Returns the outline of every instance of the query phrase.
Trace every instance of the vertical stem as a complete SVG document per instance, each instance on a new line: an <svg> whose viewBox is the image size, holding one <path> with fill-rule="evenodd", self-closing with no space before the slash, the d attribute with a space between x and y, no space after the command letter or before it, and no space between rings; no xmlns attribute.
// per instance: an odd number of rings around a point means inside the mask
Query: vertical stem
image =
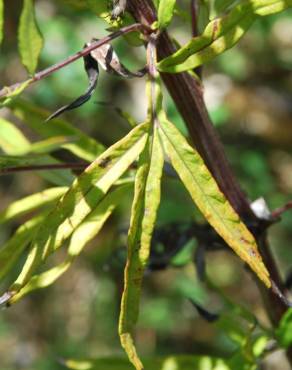
<svg viewBox="0 0 292 370"><path fill-rule="evenodd" d="M203 98L202 86L189 73L171 74L163 73L162 78L179 111L186 123L192 142L204 159L222 191L242 218L256 220L255 216L251 210L248 202L239 185L235 179L224 152L223 147L215 130L210 120ZM136 20L145 25L149 26L157 19L154 6L151 0L128 0L128 8ZM167 33L163 31L159 38L157 47L158 59L160 60L173 53L175 49Z"/></svg>
<svg viewBox="0 0 292 370"><path fill-rule="evenodd" d="M210 119L203 99L202 86L189 73L171 74L163 73L162 77L165 84L187 126L191 140L193 144L202 156L217 182L221 190L244 221L253 226L253 232L257 240L260 252L262 256L263 260L269 271L272 279L279 288L283 288L279 272L267 241L267 233L261 231L260 221L252 211L250 207L249 202L236 180L225 155L223 146L214 128ZM137 21L149 26L157 19L154 6L151 0L128 0L128 9ZM265 306L268 314L273 325L276 326L287 308L283 301L271 290L268 290L259 283ZM162 32L158 41L157 49L158 55L158 60L165 58L174 52L175 48L167 32ZM287 350L287 357L292 365L292 351Z"/></svg>

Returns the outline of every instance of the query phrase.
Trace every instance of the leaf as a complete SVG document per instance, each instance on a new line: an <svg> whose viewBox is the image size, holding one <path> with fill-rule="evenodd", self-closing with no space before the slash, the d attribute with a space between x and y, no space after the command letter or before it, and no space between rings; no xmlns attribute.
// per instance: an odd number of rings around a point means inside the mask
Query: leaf
<svg viewBox="0 0 292 370"><path fill-rule="evenodd" d="M42 221L43 221L45 216L47 216L47 212L34 218L33 218L26 222L18 228L12 237L1 247L0 252L0 280L4 278L7 274L13 267L21 255L24 250L34 237L34 234Z"/></svg>
<svg viewBox="0 0 292 370"><path fill-rule="evenodd" d="M61 246L92 211L102 200L111 187L122 175L136 159L144 148L147 138L148 122L138 126L122 139L110 147L93 162L76 180L49 215L46 222L42 223L32 243L29 255L17 279L10 289L10 293L14 295L28 282L37 267L46 260L49 255Z"/></svg>
<svg viewBox="0 0 292 370"><path fill-rule="evenodd" d="M292 344L292 307L285 312L285 313L281 319L278 327L276 330L276 335L279 342L282 347L286 348L290 348Z"/></svg>
<svg viewBox="0 0 292 370"><path fill-rule="evenodd" d="M158 28L161 29L165 29L170 23L172 19L174 13L175 3L176 5L176 0L161 0L159 1L158 12Z"/></svg>
<svg viewBox="0 0 292 370"><path fill-rule="evenodd" d="M205 47L206 47L231 30L246 16L246 14L250 9L250 5L245 5L244 7L240 6L233 9L227 14L220 18L215 19L208 23L203 32L202 35L192 38L189 42L174 53L170 56L164 59L159 63L159 67L164 68L164 67L173 65L180 64L186 60L186 59Z"/></svg>
<svg viewBox="0 0 292 370"><path fill-rule="evenodd" d="M55 118L64 112L70 110L74 109L81 106L89 100L94 92L96 88L99 74L99 70L97 61L89 54L83 57L84 63L84 67L88 77L89 81L89 85L85 93L77 98L72 102L60 108L52 114L46 119L46 122L51 120L51 119ZM85 47L89 46L89 44L86 44Z"/></svg>
<svg viewBox="0 0 292 370"><path fill-rule="evenodd" d="M0 224L11 220L16 217L18 217L29 212L49 203L61 197L65 193L68 188L66 187L56 187L54 188L50 188L43 191L26 197L16 201L9 205L4 211L0 212Z"/></svg>
<svg viewBox="0 0 292 370"><path fill-rule="evenodd" d="M46 288L52 284L64 274L70 267L76 258L82 251L88 242L94 238L99 232L118 204L120 200L126 193L129 189L129 185L122 185L117 188L108 194L98 205L75 230L71 238L68 249L68 256L64 262L38 275L34 275L22 289L7 302L10 304L14 304L29 293L38 289Z"/></svg>
<svg viewBox="0 0 292 370"><path fill-rule="evenodd" d="M21 58L23 64L31 75L35 72L37 65L39 56L43 46L43 39L39 30L36 20L35 15L34 4L33 0L23 0L23 8L21 13L18 34L19 49Z"/></svg>
<svg viewBox="0 0 292 370"><path fill-rule="evenodd" d="M32 153L46 154L59 149L68 143L74 142L74 137L70 138L71 137L60 136L56 136L47 139L32 143L29 152Z"/></svg>
<svg viewBox="0 0 292 370"><path fill-rule="evenodd" d="M200 36L194 38L188 43L181 48L172 55L164 59L158 63L158 70L165 72L171 72L176 73L189 70L208 62L226 50L234 46L245 33L258 16L273 14L291 6L292 6L292 1L281 0L277 1L273 0L252 0L248 2L243 2L234 8L226 15L220 18L216 18L208 24L203 32Z"/></svg>
<svg viewBox="0 0 292 370"><path fill-rule="evenodd" d="M162 149L156 127L154 130L152 141L149 140L140 161L135 180L135 193L132 208L130 225L128 237L128 252L127 263L124 275L124 290L121 303L121 307L119 323L119 332L121 343L125 350L130 360L137 370L143 369L143 366L137 354L133 340L132 333L138 317L140 295L143 275L146 264L147 265L149 257L151 240L157 214L157 210L160 202L160 193L161 179L164 159Z"/></svg>
<svg viewBox="0 0 292 370"><path fill-rule="evenodd" d="M118 76L125 78L143 77L148 69L144 68L136 72L132 72L127 69L120 61L118 56L110 43L107 43L93 50L90 54L101 66L105 71L113 75ZM97 39L92 39L91 43L99 40ZM91 44L89 42L88 46Z"/></svg>
<svg viewBox="0 0 292 370"><path fill-rule="evenodd" d="M239 256L242 260L246 262L269 289L271 285L269 274L259 254L255 240L238 215L231 206L223 194L219 189L217 184L198 153L189 145L183 136L172 123L167 120L162 110L159 115L161 126L159 131L163 144L165 150L170 159L172 164L191 196L193 200L207 220L217 232L225 241Z"/></svg>
<svg viewBox="0 0 292 370"><path fill-rule="evenodd" d="M217 39L208 46L197 52L193 55L189 57L186 61L180 64L167 68L167 72L173 72L177 73L193 69L209 62L222 53L231 48L237 43L250 27L253 24L254 18L248 15L240 20L237 25L228 32L222 36Z"/></svg>
<svg viewBox="0 0 292 370"><path fill-rule="evenodd" d="M116 107L115 110L119 116L127 121L129 125L133 128L138 124L134 117L132 116L127 112L118 107Z"/></svg>
<svg viewBox="0 0 292 370"><path fill-rule="evenodd" d="M281 0L277 1L269 0L257 0L255 3L255 14L262 16L266 16L280 12L287 9L287 8L292 7L292 1L290 0Z"/></svg>
<svg viewBox="0 0 292 370"><path fill-rule="evenodd" d="M45 119L48 117L48 112L39 108L36 106L26 101L18 99L12 103L10 107L13 113L32 129L37 133L46 139L49 138L53 138L56 136L61 136L70 137L74 142L63 145L63 148L68 150L77 156L88 161L92 161L104 150L104 146L96 141L96 140L90 137L83 132L66 121L61 119L55 119L53 123L49 124L44 124Z"/></svg>
<svg viewBox="0 0 292 370"><path fill-rule="evenodd" d="M4 0L0 0L0 45L3 39L4 22Z"/></svg>
<svg viewBox="0 0 292 370"><path fill-rule="evenodd" d="M33 82L33 79L29 79L25 81L25 82L17 84L17 87L12 88L8 87L4 87L4 88L6 91L6 95L0 98L0 108L7 106L20 94Z"/></svg>
<svg viewBox="0 0 292 370"><path fill-rule="evenodd" d="M19 155L27 153L30 149L30 143L18 128L17 128L11 123L3 118L0 117L0 146L3 151L7 154L12 155Z"/></svg>

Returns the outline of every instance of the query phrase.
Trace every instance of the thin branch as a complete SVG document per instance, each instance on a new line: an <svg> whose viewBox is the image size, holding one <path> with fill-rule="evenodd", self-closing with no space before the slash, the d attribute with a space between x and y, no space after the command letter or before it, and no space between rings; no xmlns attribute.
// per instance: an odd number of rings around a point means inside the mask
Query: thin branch
<svg viewBox="0 0 292 370"><path fill-rule="evenodd" d="M291 209L292 209L292 201L288 201L290 202L287 202L284 206L277 208L273 211L271 213L272 218L276 219L280 217L282 214Z"/></svg>
<svg viewBox="0 0 292 370"><path fill-rule="evenodd" d="M198 36L198 0L191 0L190 4L191 20L192 36L194 37ZM202 66L197 67L192 70L201 78L202 74Z"/></svg>
<svg viewBox="0 0 292 370"><path fill-rule="evenodd" d="M213 126L207 111L203 98L202 86L188 73L171 74L162 72L161 76L171 96L187 126L192 142L203 158L218 184L220 188L234 208L243 220L252 220L256 223L258 220L251 210L249 203L236 180L225 155L223 146ZM128 0L128 8L136 20L136 21L149 26L158 19L152 0ZM158 61L174 53L175 48L167 32L162 32L159 37L157 47Z"/></svg>
<svg viewBox="0 0 292 370"><path fill-rule="evenodd" d="M84 162L85 163L70 163L50 164L38 165L24 166L10 167L4 168L0 170L0 175L5 175L18 172L35 171L62 169L80 169L82 170L86 168L89 164Z"/></svg>
<svg viewBox="0 0 292 370"><path fill-rule="evenodd" d="M198 35L198 28L197 19L198 11L197 0L191 0L190 9L191 7L191 20L192 36L194 37Z"/></svg>
<svg viewBox="0 0 292 370"><path fill-rule="evenodd" d="M154 31L149 27L140 23L136 23L129 26L124 27L117 31L112 33L97 41L91 43L90 46L86 47L80 51L62 61L55 64L37 73L31 78L25 81L19 82L7 87L6 86L0 90L0 99L5 97L10 94L17 89L22 85L27 82L30 84L36 82L61 69L77 60L82 57L86 56L92 51L109 42L116 38L134 31L142 31L150 33Z"/></svg>

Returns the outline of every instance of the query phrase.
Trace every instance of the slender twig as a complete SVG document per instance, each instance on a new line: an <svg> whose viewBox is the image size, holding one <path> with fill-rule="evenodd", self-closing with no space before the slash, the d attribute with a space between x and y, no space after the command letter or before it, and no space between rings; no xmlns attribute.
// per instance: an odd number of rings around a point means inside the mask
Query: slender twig
<svg viewBox="0 0 292 370"><path fill-rule="evenodd" d="M190 6L191 10L191 22L192 36L194 37L198 35L198 31L197 16L198 11L197 10L197 1L195 0L191 0Z"/></svg>
<svg viewBox="0 0 292 370"><path fill-rule="evenodd" d="M140 23L137 23L124 27L117 31L112 33L97 41L92 42L91 44L80 51L62 61L55 64L37 73L31 78L25 81L19 82L7 87L2 88L0 91L0 99L10 94L17 89L22 85L27 82L31 84L38 81L59 70L72 63L80 58L85 56L89 54L90 52L120 36L135 31L143 31L148 33L152 33L152 29L146 25Z"/></svg>
<svg viewBox="0 0 292 370"><path fill-rule="evenodd" d="M88 163L62 163L58 164L52 164L36 165L24 166L10 167L4 168L0 170L0 175L5 175L18 172L37 171L47 170L64 169L85 169L88 165Z"/></svg>
<svg viewBox="0 0 292 370"><path fill-rule="evenodd" d="M191 0L190 4L191 18L191 22L192 36L194 37L198 36L198 0ZM201 66L194 68L193 70L201 79L202 71L202 66Z"/></svg>
<svg viewBox="0 0 292 370"><path fill-rule="evenodd" d="M291 209L292 209L292 201L287 202L284 206L283 204L283 206L278 208L271 212L271 214L272 218L276 219L279 218L282 214Z"/></svg>

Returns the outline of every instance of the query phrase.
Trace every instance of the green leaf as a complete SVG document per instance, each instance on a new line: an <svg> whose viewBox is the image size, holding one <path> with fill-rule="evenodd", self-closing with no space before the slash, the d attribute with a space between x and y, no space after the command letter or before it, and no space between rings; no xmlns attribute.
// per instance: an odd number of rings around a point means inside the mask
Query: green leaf
<svg viewBox="0 0 292 370"><path fill-rule="evenodd" d="M4 211L0 212L0 224L9 221L14 218L22 215L32 211L38 208L54 201L59 198L65 193L68 188L66 187L54 187L56 188L51 188L35 194L26 197L16 201L9 205Z"/></svg>
<svg viewBox="0 0 292 370"><path fill-rule="evenodd" d="M4 87L6 91L6 95L0 98L0 108L2 107L9 106L13 100L25 90L33 81L33 79L29 79L25 81L25 82L17 84L17 87L12 88L10 87Z"/></svg>
<svg viewBox="0 0 292 370"><path fill-rule="evenodd" d="M88 242L94 238L99 232L120 201L121 197L123 197L129 189L129 185L122 185L117 188L108 194L75 230L71 238L68 249L68 256L64 262L38 275L34 275L20 291L10 299L8 303L12 304L18 301L26 295L35 290L45 288L51 285L65 273L72 264L74 260L82 251Z"/></svg>
<svg viewBox="0 0 292 370"><path fill-rule="evenodd" d="M24 250L33 238L36 231L40 224L44 219L47 213L36 216L37 217L33 218L26 222L18 228L12 237L1 247L0 252L0 280L2 280L13 267L21 255Z"/></svg>
<svg viewBox="0 0 292 370"><path fill-rule="evenodd" d="M143 366L137 354L132 336L134 327L138 318L139 304L143 273L149 257L151 240L157 214L157 210L160 202L160 193L161 179L164 159L163 152L156 127L155 126L152 141L149 140L140 161L135 180L135 193L132 208L130 225L128 237L128 251L127 264L125 269L124 290L122 298L119 325L119 332L121 343L125 350L130 360L137 370L142 370Z"/></svg>
<svg viewBox="0 0 292 370"><path fill-rule="evenodd" d="M239 256L242 260L246 262L257 275L266 285L267 287L271 287L270 277L258 251L256 243L254 238L227 200L224 195L219 189L217 184L198 153L189 145L183 135L179 132L175 126L166 119L165 114L161 111L159 115L159 119L161 123L160 134L164 148L180 178L189 192L194 202L211 225L225 241Z"/></svg>
<svg viewBox="0 0 292 370"><path fill-rule="evenodd" d="M281 0L277 1L273 0L254 0L247 2L243 2L234 8L226 15L220 18L217 18L211 21L200 36L194 38L172 55L164 59L158 63L158 70L165 72L171 72L176 73L189 70L208 62L236 44L249 28L258 16L273 14L291 6L292 6L292 1Z"/></svg>
<svg viewBox="0 0 292 370"><path fill-rule="evenodd" d="M33 0L23 0L23 8L21 13L18 34L19 48L21 59L23 64L31 75L35 72L37 65L39 56L43 46L43 39L37 24L35 16L34 4Z"/></svg>
<svg viewBox="0 0 292 370"><path fill-rule="evenodd" d="M3 39L4 20L4 0L0 0L0 45Z"/></svg>
<svg viewBox="0 0 292 370"><path fill-rule="evenodd" d="M145 123L138 126L122 139L110 147L93 162L74 182L67 192L60 200L50 214L46 221L41 224L32 244L29 255L18 278L10 289L10 292L14 295L28 282L37 267L44 262L49 255L61 246L92 211L104 198L111 187L137 158L143 149L147 141L149 124Z"/></svg>
<svg viewBox="0 0 292 370"><path fill-rule="evenodd" d="M37 153L44 154L60 149L69 143L74 142L74 138L62 136L56 136L48 139L42 140L31 144L30 150L29 152L33 153Z"/></svg>
<svg viewBox="0 0 292 370"><path fill-rule="evenodd" d="M170 23L172 19L174 13L175 3L176 5L176 0L160 0L158 8L158 28L161 29L165 29Z"/></svg>
<svg viewBox="0 0 292 370"><path fill-rule="evenodd" d="M11 123L3 118L0 117L0 147L4 153L11 155L21 155L27 153L30 149L30 143L18 128L17 128Z"/></svg>
<svg viewBox="0 0 292 370"><path fill-rule="evenodd" d="M286 311L286 312L281 319L281 320L277 329L276 330L276 335L281 346L285 347L283 348L288 348L292 346L292 308L291 308Z"/></svg>
<svg viewBox="0 0 292 370"><path fill-rule="evenodd" d="M104 149L103 145L87 135L79 129L74 127L69 123L62 119L57 118L51 123L44 123L45 119L49 116L49 112L45 111L30 103L19 99L11 104L11 108L13 113L32 129L44 138L53 138L57 136L61 136L70 137L73 141L72 143L64 144L62 147L70 151L77 156L88 161L93 161Z"/></svg>

